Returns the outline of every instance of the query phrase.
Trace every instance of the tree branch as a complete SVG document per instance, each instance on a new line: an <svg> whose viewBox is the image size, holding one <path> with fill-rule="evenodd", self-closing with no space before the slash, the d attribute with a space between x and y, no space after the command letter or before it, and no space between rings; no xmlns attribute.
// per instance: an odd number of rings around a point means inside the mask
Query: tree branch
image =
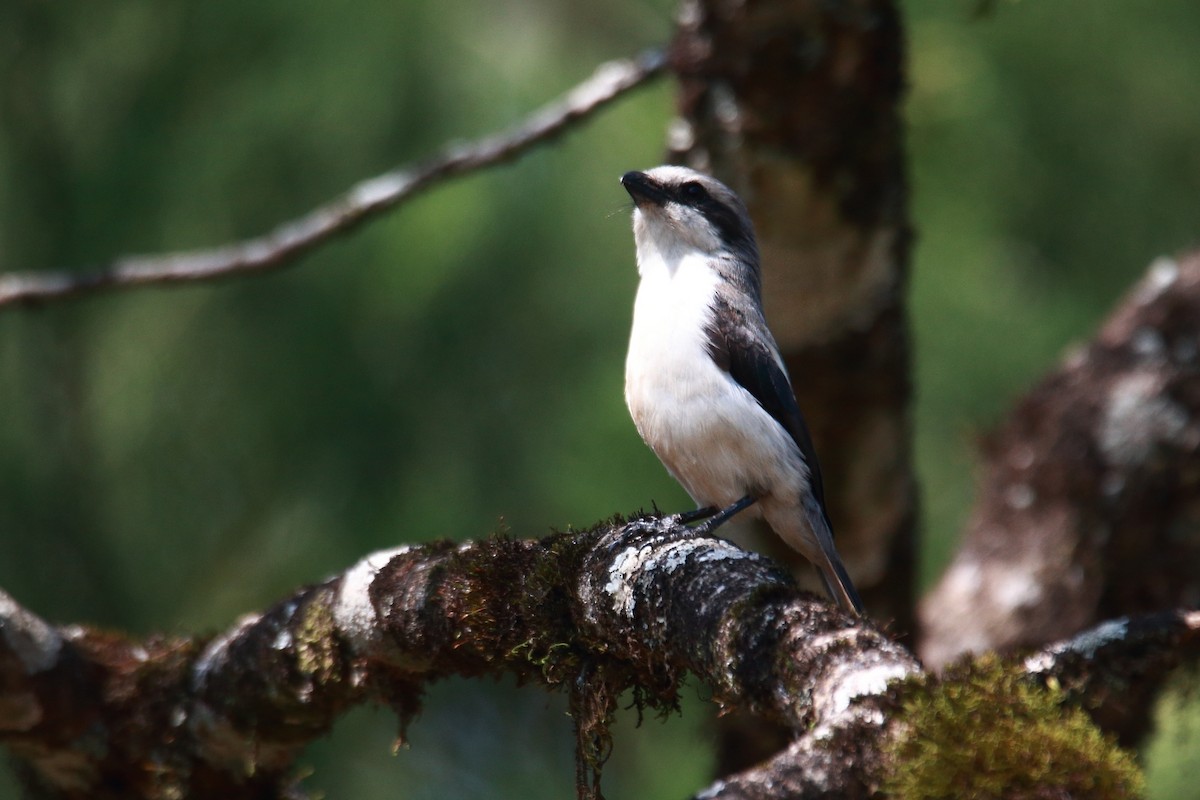
<svg viewBox="0 0 1200 800"><path fill-rule="evenodd" d="M1150 705L1164 677L1181 664L1195 664L1200 653L1200 612L1170 612L1113 620L1032 654L1002 662L993 655L954 664L941 678L915 673L901 683L890 683L889 698L878 688L867 705L859 698L859 711L870 709L888 720L881 726L840 726L838 713L796 736L785 749L753 768L721 780L697 796L697 800L763 800L840 797L912 796L905 788L918 787L919 796L1136 797L1137 771L1131 756L1107 747L1092 721L1107 729L1111 718L1141 704Z"/></svg>
<svg viewBox="0 0 1200 800"><path fill-rule="evenodd" d="M122 257L105 266L88 271L9 272L0 275L0 308L72 297L109 289L206 281L273 270L288 265L329 240L401 204L440 181L515 158L538 144L555 138L577 122L660 73L666 63L660 50L649 51L632 60L615 60L600 66L593 75L558 99L540 109L514 128L465 144L451 146L424 163L401 168L361 182L336 199L261 236L208 250Z"/></svg>
<svg viewBox="0 0 1200 800"><path fill-rule="evenodd" d="M1200 350L1200 251L1179 259L1160 259L1122 301L1092 341L1071 351L1060 366L1031 390L987 443L977 505L969 522L963 546L937 586L923 602L921 613L925 628L922 656L936 666L963 652L1038 646L1069 636L1104 619L1194 604L1200 593L1200 578L1192 567L1200 557L1195 498L1200 494Z"/></svg>
<svg viewBox="0 0 1200 800"><path fill-rule="evenodd" d="M909 652L872 625L799 590L790 576L764 557L684 528L673 518L644 517L535 541L498 538L473 543L408 546L370 555L346 571L242 620L217 638L131 638L74 626L53 628L0 593L0 738L22 766L25 782L59 798L302 797L290 770L297 755L351 706L366 702L390 704L404 728L418 711L423 685L448 676L502 675L569 691L576 726L580 797L599 798L599 773L610 748L609 726L622 692L631 688L638 708L672 709L687 671L712 688L715 701L787 726L794 740L768 761L706 789L705 798L869 797L905 764L895 759L895 743L935 741L938 735L1021 735L1019 725L1057 725L1061 720L1056 693L1040 695L1027 678L1054 676L1086 701L1072 676L1101 676L1121 648L1108 636L1103 647L1063 647L998 668L965 666L955 684L929 679ZM1141 671L1174 658L1180 641L1195 639L1195 615L1174 621L1171 635L1126 637L1141 643ZM1086 756L1087 770L1113 768L1110 749L1067 741L1064 756ZM1046 786L1066 785L1079 772L1072 766L1041 776ZM985 780L1028 765L1001 761L979 770ZM1074 726L1086 742L1099 735L1086 719ZM1001 713L982 723L976 716L982 704ZM1123 630L1149 632L1155 625L1134 620ZM937 773L937 749L918 766Z"/></svg>
<svg viewBox="0 0 1200 800"><path fill-rule="evenodd" d="M1066 690L1073 700L1086 708L1102 729L1119 733L1126 746L1135 746L1143 732L1155 700L1172 671L1184 664L1195 664L1200 657L1200 612L1183 610L1110 620L1066 640L1056 643L1026 657L1023 663L1030 674L1047 683L1052 682Z"/></svg>
<svg viewBox="0 0 1200 800"><path fill-rule="evenodd" d="M884 693L890 682L920 672L913 656L865 621L843 615L827 603L799 591L790 577L767 560L720 539L700 538L671 519L646 518L531 542L499 538L473 543L412 546L371 555L340 575L300 591L262 614L250 615L213 640L153 638L144 642L76 627L55 629L0 595L0 737L40 786L58 797L297 796L288 771L303 745L325 732L348 707L363 702L388 703L405 723L417 712L422 685L447 675L507 674L571 692L583 772L597 776L608 750L608 727L620 692L632 687L636 703L669 710L687 670L712 686L717 702L753 709L794 729L810 728L847 736L882 728ZM854 785L867 760L832 777Z"/></svg>

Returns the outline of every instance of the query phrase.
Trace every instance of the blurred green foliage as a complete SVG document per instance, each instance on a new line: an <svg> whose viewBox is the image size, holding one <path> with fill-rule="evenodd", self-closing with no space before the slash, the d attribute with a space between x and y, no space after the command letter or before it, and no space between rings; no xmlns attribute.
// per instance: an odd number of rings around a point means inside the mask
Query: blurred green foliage
<svg viewBox="0 0 1200 800"><path fill-rule="evenodd" d="M451 183L278 274L208 286L131 292L0 314L0 585L50 620L95 623L139 632L210 630L396 541L478 537L504 524L523 537L645 506L682 507L687 500L637 438L621 399L623 353L635 281L627 209L617 176L659 162L672 88L663 80L518 163ZM356 180L507 125L588 75L596 64L666 40L673 2L362 0L354 5L158 1L0 2L0 270L88 266L122 254L207 246L258 233L335 195ZM917 353L917 449L927 526L926 579L943 565L969 504L973 440L1074 340L1083 339L1151 258L1195 244L1200 226L1200 5L1188 0L1136 4L1076 0L997 3L990 17L972 19L973 4L910 0L910 140L917 239L912 294ZM335 797L559 797L571 792L571 729L560 698L504 685L453 682L437 688L411 732L412 751L387 754L395 723L386 712L357 712L311 753L312 785ZM606 784L612 797L685 796L705 781L704 702L690 697L684 719L634 728L623 718Z"/></svg>

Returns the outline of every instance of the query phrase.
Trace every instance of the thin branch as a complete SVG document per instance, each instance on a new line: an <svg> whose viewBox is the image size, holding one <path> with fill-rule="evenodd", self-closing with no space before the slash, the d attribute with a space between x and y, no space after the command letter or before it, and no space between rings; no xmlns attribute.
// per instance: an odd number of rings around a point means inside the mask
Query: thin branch
<svg viewBox="0 0 1200 800"><path fill-rule="evenodd" d="M403 203L440 181L512 159L536 145L555 138L575 123L659 74L666 63L662 50L650 50L635 58L612 61L601 65L592 76L512 128L469 143L452 145L425 163L403 167L359 183L338 198L259 237L207 250L121 257L103 267L88 271L11 272L0 275L0 308L82 295L101 290L163 284L200 282L282 268L336 236Z"/></svg>

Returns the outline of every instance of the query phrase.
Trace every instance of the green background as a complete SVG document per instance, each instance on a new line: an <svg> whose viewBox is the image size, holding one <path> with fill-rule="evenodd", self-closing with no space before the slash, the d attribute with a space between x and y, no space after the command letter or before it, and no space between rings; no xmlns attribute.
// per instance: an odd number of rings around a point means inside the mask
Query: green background
<svg viewBox="0 0 1200 800"><path fill-rule="evenodd" d="M50 621L98 624L142 633L214 630L381 547L439 537L477 538L503 525L523 537L648 506L681 507L688 501L641 443L626 416L621 391L624 349L636 277L621 172L660 161L673 87L664 79L519 162L447 184L280 273L206 286L130 292L0 313L0 586ZM666 41L673 2L364 0L351 4L161 0L0 2L0 270L96 265L120 254L204 247L259 233L335 195L357 180L430 155L442 144L504 128L590 74L596 64ZM970 503L974 442L1034 380L1088 333L1153 258L1197 244L1200 212L1200 6L1195 0L998 2L989 18L973 19L969 2L907 2L910 42L909 143L917 240L910 309L916 336L917 446L928 545L921 564L927 581L944 565ZM508 683L449 681L433 688L406 750L390 755L396 720L388 711L358 710L306 755L310 787L332 798L565 797L573 792L572 734L562 697ZM609 797L684 797L708 781L708 708L700 687L687 692L684 717L642 725L623 715L605 784ZM1200 722L1176 702L1163 705L1169 732L1150 751L1155 796L1200 797L1182 771ZM0 798L16 792L0 772Z"/></svg>

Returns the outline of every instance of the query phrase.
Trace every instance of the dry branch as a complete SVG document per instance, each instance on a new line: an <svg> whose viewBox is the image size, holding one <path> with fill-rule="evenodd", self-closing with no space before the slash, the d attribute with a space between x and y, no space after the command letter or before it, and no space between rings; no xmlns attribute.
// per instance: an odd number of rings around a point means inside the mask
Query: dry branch
<svg viewBox="0 0 1200 800"><path fill-rule="evenodd" d="M452 146L423 163L401 168L361 182L338 198L259 237L211 249L198 251L121 257L103 267L80 271L9 272L0 275L0 307L47 301L93 293L98 290L205 281L277 269L288 265L331 239L403 203L441 181L515 158L538 144L555 138L575 123L660 73L665 59L659 51L650 51L632 60L618 60L601 65L592 76L555 101L538 110L514 128L469 143Z"/></svg>

